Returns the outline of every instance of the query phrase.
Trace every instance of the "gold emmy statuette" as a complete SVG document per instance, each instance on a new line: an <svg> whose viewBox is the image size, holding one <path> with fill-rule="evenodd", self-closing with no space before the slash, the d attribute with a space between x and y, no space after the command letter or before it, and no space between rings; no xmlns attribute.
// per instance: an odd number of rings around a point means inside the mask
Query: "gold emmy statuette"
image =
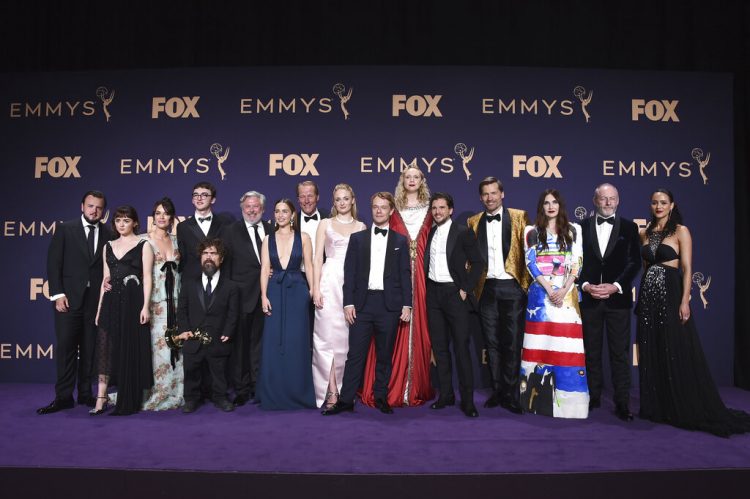
<svg viewBox="0 0 750 499"><path fill-rule="evenodd" d="M180 338L176 327L166 330L165 341L170 349L175 350L181 349L185 341ZM212 337L206 332L196 329L192 334L191 339L199 340L201 344L206 345L212 342Z"/></svg>

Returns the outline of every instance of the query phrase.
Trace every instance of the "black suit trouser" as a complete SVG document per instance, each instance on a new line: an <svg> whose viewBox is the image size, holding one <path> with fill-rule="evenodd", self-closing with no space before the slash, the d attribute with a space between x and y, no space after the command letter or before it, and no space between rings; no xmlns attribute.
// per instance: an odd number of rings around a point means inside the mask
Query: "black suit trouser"
<svg viewBox="0 0 750 499"><path fill-rule="evenodd" d="M603 381L602 354L604 330L606 329L612 382L614 389L614 400L616 404L628 406L631 380L631 369L629 361L629 352L631 341L631 308L610 308L604 300L597 300L595 306L581 309L588 386L591 399L598 401L601 397Z"/></svg>
<svg viewBox="0 0 750 499"><path fill-rule="evenodd" d="M67 312L54 311L56 342L56 366L57 376L55 388L55 394L56 400L65 401L72 399L73 391L77 380L78 398L91 396L92 392L91 388L95 346L96 331L95 320L99 297L97 289L87 288L84 293L82 305L77 309L70 308Z"/></svg>
<svg viewBox="0 0 750 499"><path fill-rule="evenodd" d="M204 364L208 366L209 380L211 388L211 398L214 402L226 399L227 393L226 368L228 353L217 351L217 347L202 347L196 353L183 353L184 385L184 401L199 402L202 398L202 385L206 384Z"/></svg>
<svg viewBox="0 0 750 499"><path fill-rule="evenodd" d="M490 371L494 392L503 399L519 401L519 384L521 353L525 320L525 310L527 302L527 295L515 279L486 279L479 303L479 312L483 334L486 344Z"/></svg>
<svg viewBox="0 0 750 499"><path fill-rule="evenodd" d="M230 377L233 383L236 395L249 399L254 393L259 370L262 346L262 335L264 323L264 318L260 298L252 313L242 313L239 322L238 334L233 339L233 349L229 364Z"/></svg>
<svg viewBox="0 0 750 499"><path fill-rule="evenodd" d="M342 401L348 403L353 402L357 391L361 385L371 340L374 334L376 352L376 364L373 391L376 399L387 399L388 387L392 369L392 359L400 312L388 311L385 305L385 295L383 291L369 291L362 310L357 310L355 323L349 327L349 346L340 395Z"/></svg>
<svg viewBox="0 0 750 499"><path fill-rule="evenodd" d="M470 351L469 334L468 326L469 322L468 303L461 300L459 288L453 283L437 283L428 279L426 287L426 300L429 330L431 342L437 365L440 397L447 400L454 398L450 345L452 339L458 377L461 401L465 403L473 401L473 375Z"/></svg>

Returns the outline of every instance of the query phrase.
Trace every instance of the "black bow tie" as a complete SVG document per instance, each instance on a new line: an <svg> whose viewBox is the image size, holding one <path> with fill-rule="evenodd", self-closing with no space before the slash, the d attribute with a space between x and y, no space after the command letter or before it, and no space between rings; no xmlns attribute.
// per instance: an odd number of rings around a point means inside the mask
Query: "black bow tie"
<svg viewBox="0 0 750 499"><path fill-rule="evenodd" d="M311 220L318 220L318 215L317 213L311 216L304 216L304 220L305 222L309 222Z"/></svg>
<svg viewBox="0 0 750 499"><path fill-rule="evenodd" d="M387 237L388 229L383 229L376 227L374 229L375 235L381 234L385 237L386 235Z"/></svg>
<svg viewBox="0 0 750 499"><path fill-rule="evenodd" d="M486 219L487 223L493 222L494 221L501 222L501 215L502 214L498 213L494 215L486 215Z"/></svg>
<svg viewBox="0 0 750 499"><path fill-rule="evenodd" d="M198 221L201 223L205 221L209 221L209 223L212 219L212 216L208 216L206 217L198 217Z"/></svg>
<svg viewBox="0 0 750 499"><path fill-rule="evenodd" d="M597 216L597 225L601 225L603 223L608 223L613 225L614 223L614 217L605 218L600 216Z"/></svg>

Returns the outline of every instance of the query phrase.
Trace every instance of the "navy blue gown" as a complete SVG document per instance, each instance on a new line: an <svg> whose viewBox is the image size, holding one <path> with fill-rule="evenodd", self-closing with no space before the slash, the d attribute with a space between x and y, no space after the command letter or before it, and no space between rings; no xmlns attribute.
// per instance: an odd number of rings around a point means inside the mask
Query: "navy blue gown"
<svg viewBox="0 0 750 499"><path fill-rule="evenodd" d="M309 408L316 408L312 376L308 309L310 302L309 288L300 268L303 258L301 234L295 232L291 255L286 268L282 268L278 254L275 235L271 234L268 239L269 254L273 275L268 279L267 296L271 304L272 314L265 317L262 341L262 350L257 393L261 409L274 410Z"/></svg>

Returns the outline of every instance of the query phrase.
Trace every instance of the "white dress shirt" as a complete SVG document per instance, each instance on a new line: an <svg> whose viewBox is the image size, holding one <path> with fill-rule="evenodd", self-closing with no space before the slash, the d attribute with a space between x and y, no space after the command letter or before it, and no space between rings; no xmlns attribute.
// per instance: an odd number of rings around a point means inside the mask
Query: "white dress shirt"
<svg viewBox="0 0 750 499"><path fill-rule="evenodd" d="M487 279L513 279L513 277L505 271L505 267L503 254L502 225L502 220L499 222L493 221L489 223L485 221L487 234L488 254L488 260ZM502 206L490 215L502 214Z"/></svg>
<svg viewBox="0 0 750 499"><path fill-rule="evenodd" d="M371 229L370 267L370 271L368 281L368 290L384 290L383 278L388 235L375 234L375 224ZM390 230L388 225L380 228Z"/></svg>
<svg viewBox="0 0 750 499"><path fill-rule="evenodd" d="M254 227L256 224L258 228L258 232L261 242L263 241L266 235L262 221L260 220L255 224L245 221L246 227L248 231L252 245L259 262L261 261L261 248L258 247L255 237L255 231Z"/></svg>
<svg viewBox="0 0 750 499"><path fill-rule="evenodd" d="M194 217L199 227L207 238L211 224L213 220L213 214L209 210L209 213L204 216L197 213L199 212L195 212ZM211 217L211 220L205 220L202 222L198 219L207 217Z"/></svg>
<svg viewBox="0 0 750 499"><path fill-rule="evenodd" d="M317 208L311 215L307 215L302 211L300 211L300 220L299 220L301 232L308 234L311 240L312 258L314 258L315 253L316 237L318 225L320 224L321 216ZM304 221L306 216L313 216L317 214L317 220ZM302 262L300 268L301 271L305 273L304 262Z"/></svg>
<svg viewBox="0 0 750 499"><path fill-rule="evenodd" d="M216 287L219 281L220 274L220 270L218 268L213 275L211 280L211 284L212 294L216 289ZM208 281L207 275L204 273L202 273L202 284L204 292L205 292Z"/></svg>
<svg viewBox="0 0 750 499"><path fill-rule="evenodd" d="M448 266L447 249L447 242L449 231L453 220L449 219L437 228L432 239L430 247L428 278L434 282L447 283L453 282Z"/></svg>
<svg viewBox="0 0 750 499"><path fill-rule="evenodd" d="M614 225L609 223L603 223L599 224L597 219L600 217L606 219L613 219L614 222L615 215L614 214L609 217L604 217L597 214L594 218L593 223L595 224L597 236L597 241L602 257L605 254ZM614 282L613 285L618 288L618 294L622 294L622 288L618 282ZM585 288L588 282L584 282L581 287L581 290Z"/></svg>

